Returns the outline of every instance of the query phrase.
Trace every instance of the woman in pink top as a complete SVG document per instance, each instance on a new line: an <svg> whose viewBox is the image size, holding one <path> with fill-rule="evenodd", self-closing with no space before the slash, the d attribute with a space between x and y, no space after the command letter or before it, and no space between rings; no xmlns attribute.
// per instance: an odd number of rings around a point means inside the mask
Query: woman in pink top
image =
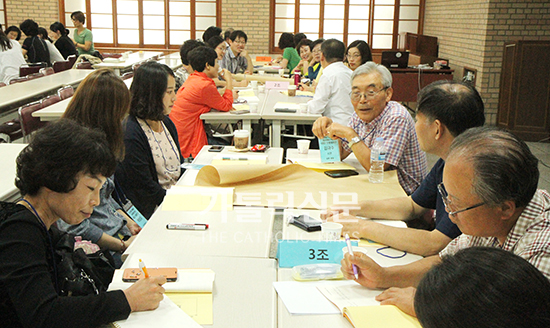
<svg viewBox="0 0 550 328"><path fill-rule="evenodd" d="M214 49L202 46L192 50L188 55L189 62L194 71L188 78L178 92L176 101L169 116L176 126L178 133L181 153L184 158L192 157L196 157L203 146L208 144L207 137L200 115L208 112L212 109L223 111L227 111L231 110L234 97L232 83L232 78L231 74L228 70L223 69L220 74L227 81L226 90L221 96L213 80L218 76L219 65L217 60L218 56Z"/></svg>

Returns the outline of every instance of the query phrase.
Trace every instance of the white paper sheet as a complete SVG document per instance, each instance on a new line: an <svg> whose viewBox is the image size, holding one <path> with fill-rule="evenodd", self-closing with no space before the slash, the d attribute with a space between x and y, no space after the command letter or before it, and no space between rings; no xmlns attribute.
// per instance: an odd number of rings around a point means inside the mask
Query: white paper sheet
<svg viewBox="0 0 550 328"><path fill-rule="evenodd" d="M322 294L316 287L322 284L318 283L308 283L292 281L281 281L279 282L274 282L273 284L279 296L285 305L288 311L292 314L300 315L317 314L340 314L339 309L326 298Z"/></svg>

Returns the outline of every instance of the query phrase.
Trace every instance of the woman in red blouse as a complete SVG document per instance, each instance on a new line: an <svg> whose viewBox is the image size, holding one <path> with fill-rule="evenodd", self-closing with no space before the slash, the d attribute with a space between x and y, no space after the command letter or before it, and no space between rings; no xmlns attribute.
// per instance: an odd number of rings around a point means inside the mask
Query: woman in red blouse
<svg viewBox="0 0 550 328"><path fill-rule="evenodd" d="M224 77L227 82L226 88L224 94L220 95L213 79L218 77L219 64L217 60L218 55L214 49L202 46L192 50L188 55L188 60L194 71L189 77L178 92L176 101L169 116L176 126L178 133L181 153L184 158L192 157L196 157L203 146L208 144L207 137L200 115L213 109L221 111L231 111L233 100L236 95L233 90L231 73L224 68L219 75Z"/></svg>

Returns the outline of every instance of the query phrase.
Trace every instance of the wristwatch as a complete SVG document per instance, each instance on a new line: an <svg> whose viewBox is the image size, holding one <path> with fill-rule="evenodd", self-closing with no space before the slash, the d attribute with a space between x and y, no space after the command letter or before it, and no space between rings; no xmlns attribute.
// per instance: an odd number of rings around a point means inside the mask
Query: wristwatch
<svg viewBox="0 0 550 328"><path fill-rule="evenodd" d="M350 150L354 144L355 146L355 144L360 142L361 140L359 136L357 136L353 137L349 142L349 144Z"/></svg>

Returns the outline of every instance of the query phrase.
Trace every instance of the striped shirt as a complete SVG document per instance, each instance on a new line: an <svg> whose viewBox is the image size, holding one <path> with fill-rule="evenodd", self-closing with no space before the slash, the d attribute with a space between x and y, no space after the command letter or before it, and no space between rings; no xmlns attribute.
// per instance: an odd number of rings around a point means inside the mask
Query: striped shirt
<svg viewBox="0 0 550 328"><path fill-rule="evenodd" d="M408 195L412 194L416 190L427 173L427 162L425 153L420 148L416 134L414 121L404 106L394 101L389 101L380 115L370 122L366 123L354 112L351 117L348 126L352 128L369 148L373 147L374 142L377 137L383 137L386 150L386 162L398 170L398 179L401 186ZM342 142L343 147L348 153L352 151L347 140L343 137Z"/></svg>
<svg viewBox="0 0 550 328"><path fill-rule="evenodd" d="M502 247L496 237L478 237L464 234L456 238L444 249L439 253L440 257L454 254L460 250L465 248L478 246L495 247L499 247L504 250L509 251L523 258L539 269L546 277L550 279L550 194L545 190L538 190L535 194L518 219L516 223L509 233Z"/></svg>

